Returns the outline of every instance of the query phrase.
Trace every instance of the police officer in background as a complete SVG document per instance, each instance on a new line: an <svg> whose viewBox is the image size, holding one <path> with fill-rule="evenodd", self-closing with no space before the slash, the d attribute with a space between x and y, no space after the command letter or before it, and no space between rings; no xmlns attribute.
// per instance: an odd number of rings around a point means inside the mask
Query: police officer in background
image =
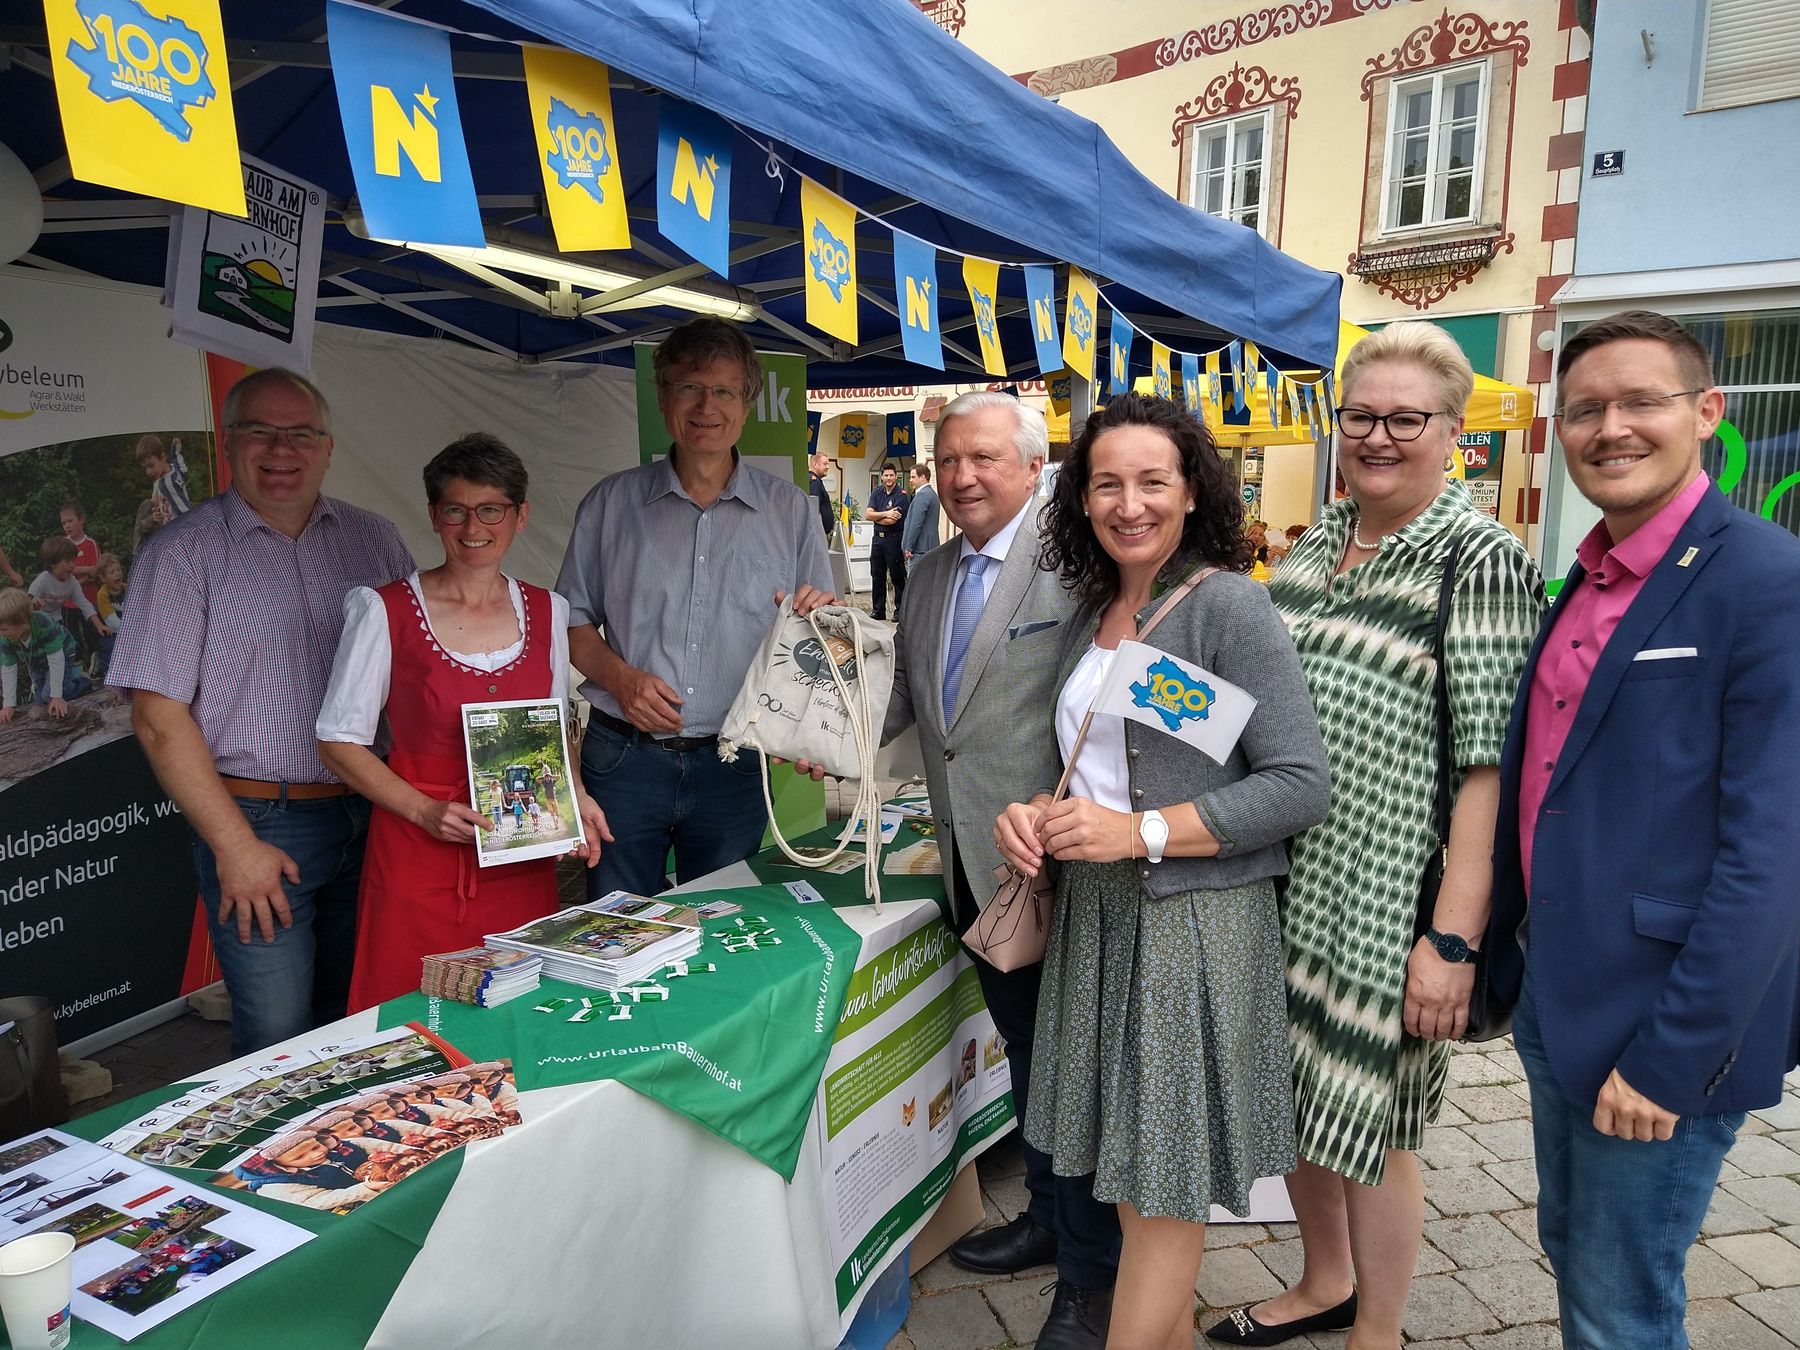
<svg viewBox="0 0 1800 1350"><path fill-rule="evenodd" d="M906 564L903 553L903 525L908 505L908 497L898 486L898 469L890 462L881 469L881 486L872 491L862 517L876 526L870 556L873 618L886 619L886 579L892 577L895 619L899 616L906 581Z"/></svg>

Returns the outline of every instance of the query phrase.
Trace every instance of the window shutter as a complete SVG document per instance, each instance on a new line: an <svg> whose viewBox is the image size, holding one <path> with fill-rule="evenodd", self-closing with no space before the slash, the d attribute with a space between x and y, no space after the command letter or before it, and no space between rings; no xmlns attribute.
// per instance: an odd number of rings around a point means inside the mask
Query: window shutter
<svg viewBox="0 0 1800 1350"><path fill-rule="evenodd" d="M1800 8L1790 0L1708 0L1704 62L1698 108L1715 109L1800 96Z"/></svg>

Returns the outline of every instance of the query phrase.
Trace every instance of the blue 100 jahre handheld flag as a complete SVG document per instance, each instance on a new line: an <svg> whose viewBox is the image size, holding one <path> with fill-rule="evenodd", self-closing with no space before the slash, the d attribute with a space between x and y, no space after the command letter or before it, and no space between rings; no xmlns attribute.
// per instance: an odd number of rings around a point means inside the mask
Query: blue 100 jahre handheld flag
<svg viewBox="0 0 1800 1350"><path fill-rule="evenodd" d="M657 204L658 230L671 242L721 276L729 276L731 127L707 110L664 94L661 99L658 141Z"/></svg>
<svg viewBox="0 0 1800 1350"><path fill-rule="evenodd" d="M1131 640L1120 641L1095 704L1096 711L1124 717L1181 740L1222 765L1229 757L1256 707L1257 700L1245 690L1200 667L1147 644Z"/></svg>
<svg viewBox="0 0 1800 1350"><path fill-rule="evenodd" d="M384 240L481 248L486 244L456 99L448 34L440 29L333 0L326 7L330 58L353 175L369 236Z"/></svg>

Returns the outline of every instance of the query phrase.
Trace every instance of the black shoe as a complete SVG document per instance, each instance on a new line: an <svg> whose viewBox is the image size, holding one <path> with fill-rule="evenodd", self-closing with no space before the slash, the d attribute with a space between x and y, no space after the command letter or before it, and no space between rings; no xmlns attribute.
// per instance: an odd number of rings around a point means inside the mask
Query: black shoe
<svg viewBox="0 0 1800 1350"><path fill-rule="evenodd" d="M1105 1343L1113 1296L1112 1291L1084 1289L1058 1279L1050 1312L1035 1341L1036 1350L1101 1350Z"/></svg>
<svg viewBox="0 0 1800 1350"><path fill-rule="evenodd" d="M956 1265L975 1272L990 1274L1013 1274L1034 1267L1054 1263L1058 1247L1054 1233L1038 1224L1028 1215L1022 1213L1009 1223L962 1239L949 1248L949 1256Z"/></svg>
<svg viewBox="0 0 1800 1350"><path fill-rule="evenodd" d="M1354 1291L1345 1301L1334 1307L1318 1314L1277 1324L1265 1324L1258 1322L1251 1316L1248 1308L1241 1308L1205 1332L1206 1338L1220 1343L1249 1346L1273 1346L1303 1334L1318 1331L1344 1330L1352 1327L1356 1318L1357 1298Z"/></svg>

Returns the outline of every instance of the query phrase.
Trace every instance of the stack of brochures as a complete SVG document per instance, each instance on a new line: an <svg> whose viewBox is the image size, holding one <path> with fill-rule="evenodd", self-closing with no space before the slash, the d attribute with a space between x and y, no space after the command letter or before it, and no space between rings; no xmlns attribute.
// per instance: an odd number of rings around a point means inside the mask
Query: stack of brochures
<svg viewBox="0 0 1800 1350"><path fill-rule="evenodd" d="M518 952L541 958L544 975L583 986L616 991L698 951L702 942L697 911L617 892L591 904L571 907L509 931L485 937L486 946L497 951Z"/></svg>
<svg viewBox="0 0 1800 1350"><path fill-rule="evenodd" d="M538 988L543 964L541 957L518 951L501 951L483 946L424 956L421 989L427 995L485 1007L495 1007Z"/></svg>

